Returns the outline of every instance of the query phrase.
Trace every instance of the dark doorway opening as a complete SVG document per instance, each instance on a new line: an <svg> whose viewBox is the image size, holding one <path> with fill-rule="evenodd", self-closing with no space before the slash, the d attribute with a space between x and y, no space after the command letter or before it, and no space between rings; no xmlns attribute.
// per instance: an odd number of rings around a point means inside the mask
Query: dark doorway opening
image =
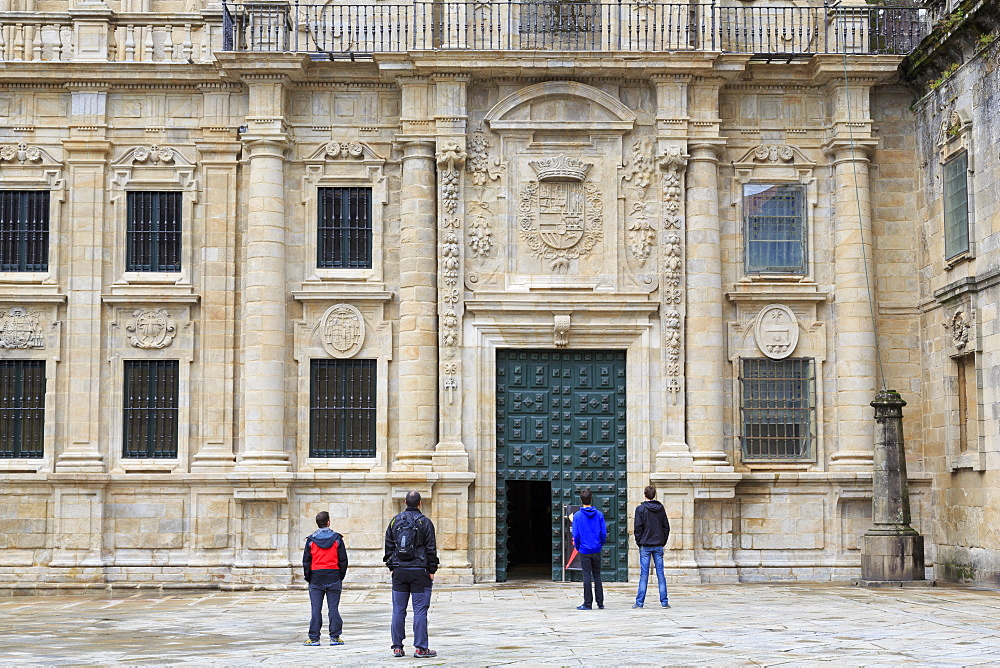
<svg viewBox="0 0 1000 668"><path fill-rule="evenodd" d="M507 542L508 552L508 579L552 579L553 542L551 534L551 512L552 506L551 483L546 481L507 480L508 517L509 529Z"/></svg>

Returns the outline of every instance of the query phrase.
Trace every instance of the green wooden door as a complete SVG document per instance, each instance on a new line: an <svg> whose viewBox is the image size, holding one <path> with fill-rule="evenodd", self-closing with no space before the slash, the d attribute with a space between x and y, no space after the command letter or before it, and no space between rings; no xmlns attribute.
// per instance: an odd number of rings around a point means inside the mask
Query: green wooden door
<svg viewBox="0 0 1000 668"><path fill-rule="evenodd" d="M602 570L605 581L627 581L627 544L626 478L625 351L580 351L502 350L497 352L497 490L497 581L507 581L507 539L509 530L507 480L550 481L552 492L552 579L561 579L563 506L579 504L579 490L590 487L595 505L604 513L608 527L608 539L602 555Z"/></svg>

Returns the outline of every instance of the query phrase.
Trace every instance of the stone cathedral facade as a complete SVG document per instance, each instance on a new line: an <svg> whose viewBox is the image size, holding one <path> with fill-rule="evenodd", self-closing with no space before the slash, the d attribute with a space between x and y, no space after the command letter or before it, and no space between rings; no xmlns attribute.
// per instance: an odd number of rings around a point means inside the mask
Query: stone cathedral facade
<svg viewBox="0 0 1000 668"><path fill-rule="evenodd" d="M630 549L632 512L646 484L655 484L673 525L666 566L676 581L829 580L858 575L860 535L870 524L874 393L884 385L903 393L914 523L926 538L931 566L941 534L930 453L942 449L920 412L938 400L922 350L928 338L923 296L917 128L897 67L924 33L917 9L889 15L861 6L697 5L569 3L227 4L149 0L10 0L0 10L0 372L0 584L7 589L52 585L282 586L302 580L296 563L316 512L329 509L351 552L353 579L381 582L383 529L407 490L418 489L437 528L444 581L469 583L518 578L533 567L563 578L566 511L589 486L610 524L606 579L635 580L639 557ZM747 31L753 17L772 27Z"/></svg>

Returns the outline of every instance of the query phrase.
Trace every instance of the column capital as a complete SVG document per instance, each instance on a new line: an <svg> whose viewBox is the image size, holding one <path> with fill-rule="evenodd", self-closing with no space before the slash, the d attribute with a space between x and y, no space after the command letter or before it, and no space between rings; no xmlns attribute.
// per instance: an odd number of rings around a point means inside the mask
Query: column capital
<svg viewBox="0 0 1000 668"><path fill-rule="evenodd" d="M836 165L843 162L854 161L868 163L878 144L878 140L865 138L855 139L840 137L830 140L823 145L823 151L825 155L832 156L832 164Z"/></svg>
<svg viewBox="0 0 1000 668"><path fill-rule="evenodd" d="M284 158L284 152L290 143L287 135L282 134L245 134L240 138L244 145L250 152L250 157L267 156Z"/></svg>
<svg viewBox="0 0 1000 668"><path fill-rule="evenodd" d="M688 148L690 155L689 161L705 161L718 162L726 145L726 138L703 138L689 139Z"/></svg>
<svg viewBox="0 0 1000 668"><path fill-rule="evenodd" d="M437 147L437 139L432 136L401 136L397 135L395 139L395 144L403 153L403 160L414 158L422 158L434 160Z"/></svg>

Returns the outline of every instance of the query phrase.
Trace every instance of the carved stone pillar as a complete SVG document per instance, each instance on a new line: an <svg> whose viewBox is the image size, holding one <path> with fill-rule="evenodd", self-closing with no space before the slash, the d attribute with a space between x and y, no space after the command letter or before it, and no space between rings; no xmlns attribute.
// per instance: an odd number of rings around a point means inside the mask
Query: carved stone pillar
<svg viewBox="0 0 1000 668"><path fill-rule="evenodd" d="M192 470L207 472L232 469L235 462L233 435L234 353L233 347L235 320L235 238L238 143L229 141L199 142L200 163L204 181L203 203L205 247L216 251L202 260L202 311L205 315L197 332L201 342L200 351L204 389L198 394L199 436L191 465Z"/></svg>
<svg viewBox="0 0 1000 668"><path fill-rule="evenodd" d="M395 462L396 470L429 470L437 438L438 416L437 397L438 346L437 325L437 283L435 142L428 138L409 138L400 141L403 151L401 189L398 366L399 391L398 450Z"/></svg>
<svg viewBox="0 0 1000 668"><path fill-rule="evenodd" d="M107 162L111 146L103 138L103 131L101 137L64 140L68 178L67 189L73 194L68 198L66 264L71 273L65 280L67 299L65 321L64 363L68 383L65 394L65 411L58 427L63 446L56 462L56 472L104 472L106 463L100 442L100 417L102 354L102 312L101 293L103 262ZM102 84L72 89L72 114L70 118L70 130L75 136L77 126L105 128L106 124L107 89Z"/></svg>
<svg viewBox="0 0 1000 668"><path fill-rule="evenodd" d="M685 359L687 439L695 467L719 470L732 470L726 452L724 437L724 383L728 377L723 316L723 301L720 227L718 193L718 177L719 141L692 141L689 145L690 159L688 164L686 214L686 284Z"/></svg>
<svg viewBox="0 0 1000 668"><path fill-rule="evenodd" d="M835 173L834 216L836 223L834 254L835 292L834 310L837 399L837 449L831 456L831 465L836 468L852 470L868 470L871 465L874 433L870 413L869 403L877 388L877 355L872 302L875 286L872 260L873 256L867 142L837 141L830 146Z"/></svg>

